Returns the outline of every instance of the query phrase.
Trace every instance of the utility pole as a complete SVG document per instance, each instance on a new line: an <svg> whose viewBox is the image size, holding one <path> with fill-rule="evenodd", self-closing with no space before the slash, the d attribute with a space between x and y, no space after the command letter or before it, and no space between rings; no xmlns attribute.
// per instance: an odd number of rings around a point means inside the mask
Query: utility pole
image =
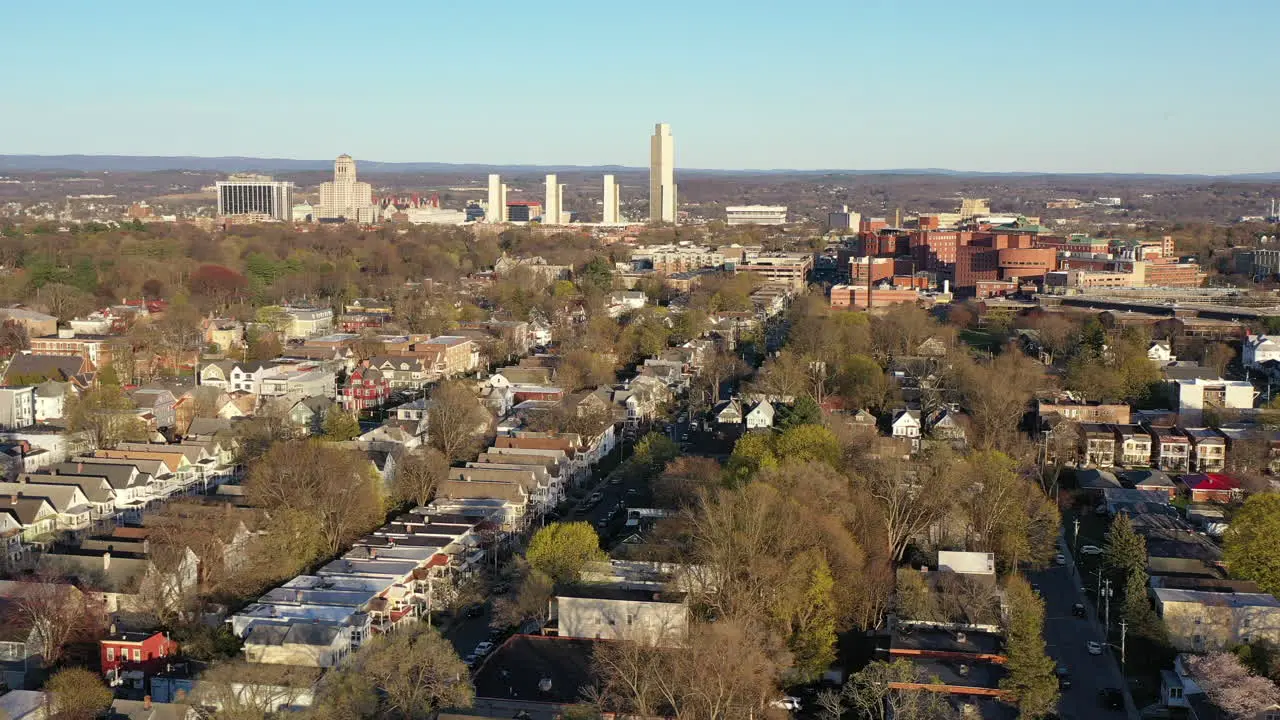
<svg viewBox="0 0 1280 720"><path fill-rule="evenodd" d="M1079 517L1076 517L1073 522L1073 560L1075 559L1074 556L1078 556L1079 548L1079 533L1080 521Z"/></svg>
<svg viewBox="0 0 1280 720"><path fill-rule="evenodd" d="M1105 588L1103 594L1105 601L1105 633L1104 638L1109 637L1109 621L1110 599L1113 593L1110 579L1106 579L1104 582Z"/></svg>
<svg viewBox="0 0 1280 720"><path fill-rule="evenodd" d="M1100 565L1096 572L1098 577L1097 584L1097 590L1096 611L1100 612L1102 608L1102 587L1103 589L1102 580L1102 569Z"/></svg>
<svg viewBox="0 0 1280 720"><path fill-rule="evenodd" d="M1122 661L1121 669L1123 674L1125 669L1126 655L1126 648L1125 650L1127 623L1123 620L1119 623L1121 631L1121 643L1120 647L1121 651L1121 663Z"/></svg>

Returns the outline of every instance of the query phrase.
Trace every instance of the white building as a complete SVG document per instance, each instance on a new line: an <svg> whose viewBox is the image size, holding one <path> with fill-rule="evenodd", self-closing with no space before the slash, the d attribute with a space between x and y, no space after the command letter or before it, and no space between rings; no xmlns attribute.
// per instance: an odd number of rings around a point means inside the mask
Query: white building
<svg viewBox="0 0 1280 720"><path fill-rule="evenodd" d="M1245 366L1259 366L1269 360L1280 360L1280 338L1276 338L1266 335L1254 335L1250 334L1242 344L1242 361Z"/></svg>
<svg viewBox="0 0 1280 720"><path fill-rule="evenodd" d="M655 131L651 139L650 198L650 221L675 224L677 215L677 190L674 178L674 143L669 124L660 123L655 126Z"/></svg>
<svg viewBox="0 0 1280 720"><path fill-rule="evenodd" d="M34 386L0 386L0 428L7 430L14 430L29 427L35 424L35 404Z"/></svg>
<svg viewBox="0 0 1280 720"><path fill-rule="evenodd" d="M454 210L430 207L410 208L403 211L408 222L412 224L428 224L461 225L467 222L467 216L465 211Z"/></svg>
<svg viewBox="0 0 1280 720"><path fill-rule="evenodd" d="M1251 383L1244 381L1231 381L1220 379L1211 379L1196 378L1187 380L1177 380L1173 383L1181 425L1198 426L1202 424L1203 409L1210 408L1244 410L1253 408L1255 391Z"/></svg>
<svg viewBox="0 0 1280 720"><path fill-rule="evenodd" d="M855 232L859 231L861 220L861 215L857 212L851 211L847 205L842 205L838 211L834 211L828 214L828 225L831 230L847 230Z"/></svg>
<svg viewBox="0 0 1280 720"><path fill-rule="evenodd" d="M500 174L489 174L488 179L488 203L486 208L485 221L491 223L502 223L507 221L507 186L501 182Z"/></svg>
<svg viewBox="0 0 1280 720"><path fill-rule="evenodd" d="M563 198L564 185L559 184L556 174L548 174L545 178L545 190L546 198L541 221L543 225L559 225L564 223Z"/></svg>
<svg viewBox="0 0 1280 720"><path fill-rule="evenodd" d="M217 192L217 213L219 217L229 217L242 216L288 222L293 220L293 182L275 181L271 176L251 174L236 174L223 181L217 181L215 185Z"/></svg>
<svg viewBox="0 0 1280 720"><path fill-rule="evenodd" d="M727 225L784 225L787 221L787 206L781 206L748 205L749 206L730 206L725 208Z"/></svg>
<svg viewBox="0 0 1280 720"><path fill-rule="evenodd" d="M1169 341L1155 341L1150 346L1147 353L1149 359L1161 366L1167 365L1177 359L1172 351Z"/></svg>
<svg viewBox="0 0 1280 720"><path fill-rule="evenodd" d="M368 183L357 181L355 160L350 156L343 154L336 159L334 165L334 180L320 184L319 219L340 219L362 223L376 222L378 207L373 203L372 186Z"/></svg>
<svg viewBox="0 0 1280 720"><path fill-rule="evenodd" d="M613 175L605 175L603 179L603 207L602 224L621 224L619 185Z"/></svg>

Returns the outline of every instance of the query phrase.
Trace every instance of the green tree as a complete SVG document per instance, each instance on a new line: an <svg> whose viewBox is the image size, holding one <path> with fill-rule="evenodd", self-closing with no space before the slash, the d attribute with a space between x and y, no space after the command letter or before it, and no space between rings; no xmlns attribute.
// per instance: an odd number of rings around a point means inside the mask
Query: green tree
<svg viewBox="0 0 1280 720"><path fill-rule="evenodd" d="M816 401L807 395L800 397L791 407L783 406L778 408L782 417L776 424L779 429L785 430L802 425L821 425L823 421L822 412Z"/></svg>
<svg viewBox="0 0 1280 720"><path fill-rule="evenodd" d="M358 421L355 416L334 406L327 414L324 421L323 430L325 438L334 441L350 441L361 435L361 429Z"/></svg>
<svg viewBox="0 0 1280 720"><path fill-rule="evenodd" d="M1046 653L1043 635L1044 603L1033 591L1025 579L1015 573L1006 584L1007 624L1006 677L1000 681L1000 688L1008 693L1020 709L1022 718L1042 718L1054 710L1059 695L1054 660Z"/></svg>
<svg viewBox="0 0 1280 720"><path fill-rule="evenodd" d="M814 548L791 560L790 581L784 584L772 609L775 616L783 623L789 634L788 645L793 655L794 668L805 679L815 679L821 676L835 660L836 626L833 577L830 567L820 552Z"/></svg>
<svg viewBox="0 0 1280 720"><path fill-rule="evenodd" d="M66 414L68 429L74 432L85 432L94 448L110 448L122 441L128 440L145 442L148 438L147 427L136 413L136 406L118 385L105 385L69 398Z"/></svg>
<svg viewBox="0 0 1280 720"><path fill-rule="evenodd" d="M827 700L820 700L820 704L835 718L843 717L846 709L854 709L857 713L856 717L872 720L943 720L956 717L944 694L894 687L895 685L925 683L929 682L920 667L905 658L891 661L874 661L852 676L838 695L833 693Z"/></svg>
<svg viewBox="0 0 1280 720"><path fill-rule="evenodd" d="M1224 537L1225 549L1224 558L1233 575L1256 583L1266 592L1280 595L1280 543L1276 542L1280 535L1280 494L1260 493L1250 497L1234 515Z"/></svg>
<svg viewBox="0 0 1280 720"><path fill-rule="evenodd" d="M607 292L612 288L613 278L613 270L612 263L606 258L597 256L585 264L578 277L579 284L585 288L593 288L601 292Z"/></svg>
<svg viewBox="0 0 1280 720"><path fill-rule="evenodd" d="M777 467L778 459L774 452L773 437L769 432L748 432L737 440L725 468L726 479L730 484L743 485L762 470Z"/></svg>
<svg viewBox="0 0 1280 720"><path fill-rule="evenodd" d="M557 583L576 582L582 569L589 563L603 560L607 557L600 549L598 535L592 526L584 521L583 522L553 523L538 530L533 537L526 552L526 557L533 570L544 573Z"/></svg>
<svg viewBox="0 0 1280 720"><path fill-rule="evenodd" d="M1159 645L1167 645L1167 634L1162 621L1155 612L1148 597L1148 575L1142 568L1131 569L1125 582L1123 605L1120 612L1128 625L1128 632L1137 637L1145 638Z"/></svg>
<svg viewBox="0 0 1280 720"><path fill-rule="evenodd" d="M831 430L821 426L805 424L796 426L785 431L775 439L774 452L777 457L796 462L806 462L811 461L824 462L834 467L838 464L841 453L840 443Z"/></svg>
<svg viewBox="0 0 1280 720"><path fill-rule="evenodd" d="M1126 514L1119 513L1112 521L1106 535L1102 557L1104 565L1119 577L1127 578L1135 571L1145 571L1147 560L1145 539L1134 530L1131 520Z"/></svg>
<svg viewBox="0 0 1280 720"><path fill-rule="evenodd" d="M73 667L61 670L51 677L43 688L49 693L52 713L51 717L55 720L89 720L100 716L112 703L113 694L95 673L85 669Z"/></svg>

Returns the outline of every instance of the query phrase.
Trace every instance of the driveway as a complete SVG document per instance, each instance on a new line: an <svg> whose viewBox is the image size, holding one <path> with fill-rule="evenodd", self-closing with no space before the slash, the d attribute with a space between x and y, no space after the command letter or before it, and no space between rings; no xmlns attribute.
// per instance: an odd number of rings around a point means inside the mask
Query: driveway
<svg viewBox="0 0 1280 720"><path fill-rule="evenodd" d="M1069 668L1072 688L1062 691L1059 707L1060 718L1072 720L1138 718L1113 654L1105 651L1101 656L1088 655L1086 641L1104 642L1103 634L1090 600L1084 593L1074 572L1069 553L1063 548L1069 563L1065 566L1053 566L1045 570L1028 572L1028 580L1039 587L1046 606L1044 633L1047 651L1056 662ZM1124 688L1128 712L1104 709L1097 694L1104 688ZM1071 608L1077 602L1085 604L1086 618L1072 616Z"/></svg>

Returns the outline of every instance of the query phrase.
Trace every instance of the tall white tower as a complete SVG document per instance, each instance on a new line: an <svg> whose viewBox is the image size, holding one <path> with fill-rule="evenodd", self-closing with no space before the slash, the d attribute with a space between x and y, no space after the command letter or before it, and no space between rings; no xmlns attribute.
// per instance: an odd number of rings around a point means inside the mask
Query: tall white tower
<svg viewBox="0 0 1280 720"><path fill-rule="evenodd" d="M506 186L501 183L500 175L491 173L488 177L488 205L485 216L485 221L489 223L503 223L507 220L506 209Z"/></svg>
<svg viewBox="0 0 1280 720"><path fill-rule="evenodd" d="M542 224L547 225L557 225L562 224L563 202L563 192L564 186L559 184L556 174L548 174L545 178L545 188L546 200L544 206Z"/></svg>
<svg viewBox="0 0 1280 720"><path fill-rule="evenodd" d="M676 193L677 189L674 179L674 146L669 123L657 123L651 141L650 202L650 221L675 224L677 203Z"/></svg>
<svg viewBox="0 0 1280 720"><path fill-rule="evenodd" d="M351 156L344 154L335 159L333 181L321 183L318 214L320 218L331 219L343 218L348 221L356 221L364 223L375 221L377 213L374 205L371 184L357 181L356 164Z"/></svg>
<svg viewBox="0 0 1280 720"><path fill-rule="evenodd" d="M603 224L621 224L619 186L613 175L605 175L603 179L603 215L602 220Z"/></svg>

